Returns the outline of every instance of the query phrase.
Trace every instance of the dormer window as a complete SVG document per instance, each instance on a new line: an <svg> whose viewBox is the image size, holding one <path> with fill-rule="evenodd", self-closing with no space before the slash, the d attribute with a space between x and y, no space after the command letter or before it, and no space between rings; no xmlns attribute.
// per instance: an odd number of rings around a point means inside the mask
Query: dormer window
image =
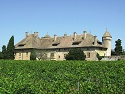
<svg viewBox="0 0 125 94"><path fill-rule="evenodd" d="M59 43L53 43L52 46L58 46Z"/></svg>
<svg viewBox="0 0 125 94"><path fill-rule="evenodd" d="M72 45L78 45L82 42L80 41L75 41L77 42L73 42Z"/></svg>
<svg viewBox="0 0 125 94"><path fill-rule="evenodd" d="M19 44L18 47L22 47L26 44Z"/></svg>

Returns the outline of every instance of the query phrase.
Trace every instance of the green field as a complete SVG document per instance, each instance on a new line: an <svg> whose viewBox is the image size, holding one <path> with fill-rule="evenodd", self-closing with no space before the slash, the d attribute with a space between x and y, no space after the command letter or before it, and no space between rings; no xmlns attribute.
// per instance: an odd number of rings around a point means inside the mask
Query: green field
<svg viewBox="0 0 125 94"><path fill-rule="evenodd" d="M4 60L0 60L0 94L125 94L125 61L20 61Z"/></svg>

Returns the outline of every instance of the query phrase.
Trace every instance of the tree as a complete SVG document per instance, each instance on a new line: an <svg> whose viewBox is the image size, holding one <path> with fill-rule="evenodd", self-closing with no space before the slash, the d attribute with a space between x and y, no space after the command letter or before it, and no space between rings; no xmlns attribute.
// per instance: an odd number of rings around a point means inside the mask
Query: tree
<svg viewBox="0 0 125 94"><path fill-rule="evenodd" d="M113 48L111 51L111 56L115 55L115 50Z"/></svg>
<svg viewBox="0 0 125 94"><path fill-rule="evenodd" d="M9 41L7 47L7 59L12 59L13 61L14 57L14 47L15 49L14 44L14 36L12 36Z"/></svg>
<svg viewBox="0 0 125 94"><path fill-rule="evenodd" d="M96 55L96 56L100 62L100 60L105 56L100 56L98 52Z"/></svg>
<svg viewBox="0 0 125 94"><path fill-rule="evenodd" d="M40 60L47 60L48 59L47 56L47 51L43 50L37 50L36 53L36 57Z"/></svg>
<svg viewBox="0 0 125 94"><path fill-rule="evenodd" d="M68 60L85 60L86 56L82 50L80 49L71 49L67 55L66 55L65 59Z"/></svg>
<svg viewBox="0 0 125 94"><path fill-rule="evenodd" d="M36 60L36 55L37 57L35 50L33 48L31 51L30 60Z"/></svg>
<svg viewBox="0 0 125 94"><path fill-rule="evenodd" d="M0 52L0 59L3 59L2 52Z"/></svg>
<svg viewBox="0 0 125 94"><path fill-rule="evenodd" d="M5 45L3 45L2 48L2 59L7 59L7 50Z"/></svg>
<svg viewBox="0 0 125 94"><path fill-rule="evenodd" d="M125 49L123 49L122 54L123 55L125 55Z"/></svg>
<svg viewBox="0 0 125 94"><path fill-rule="evenodd" d="M121 40L119 38L116 42L115 40L116 45L115 43L115 50L114 48L115 52L115 55L121 55L122 53L122 49L123 51L121 44Z"/></svg>

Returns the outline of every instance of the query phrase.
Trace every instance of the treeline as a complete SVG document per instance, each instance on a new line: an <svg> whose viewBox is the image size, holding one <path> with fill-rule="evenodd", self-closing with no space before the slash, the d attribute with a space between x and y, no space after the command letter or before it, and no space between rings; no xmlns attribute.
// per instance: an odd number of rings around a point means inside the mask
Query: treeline
<svg viewBox="0 0 125 94"><path fill-rule="evenodd" d="M2 51L0 53L0 59L9 59L13 60L14 58L14 47L15 49L14 44L14 36L12 36L9 41L6 48L6 45L3 45L2 47Z"/></svg>

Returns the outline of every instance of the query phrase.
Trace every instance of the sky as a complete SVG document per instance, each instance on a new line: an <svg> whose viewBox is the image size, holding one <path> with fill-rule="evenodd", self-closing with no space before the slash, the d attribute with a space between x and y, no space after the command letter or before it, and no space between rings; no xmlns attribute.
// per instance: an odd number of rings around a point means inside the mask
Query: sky
<svg viewBox="0 0 125 94"><path fill-rule="evenodd" d="M58 36L63 36L65 32L67 35L71 35L75 32L78 34L82 34L84 30L93 35L96 35L99 40L102 41L102 37L105 32L107 28L112 37L112 49L116 48L115 47L115 41L119 39L121 39L123 48L125 48L125 35L124 31L125 23L125 0L0 0L0 51L2 50L2 46L4 45L8 46L7 45L11 36L14 36L14 44L16 44L20 41L25 38L25 32L29 32L29 34L34 34L32 33L37 32L39 33L39 37L43 37L48 33L52 38L55 33Z"/></svg>

